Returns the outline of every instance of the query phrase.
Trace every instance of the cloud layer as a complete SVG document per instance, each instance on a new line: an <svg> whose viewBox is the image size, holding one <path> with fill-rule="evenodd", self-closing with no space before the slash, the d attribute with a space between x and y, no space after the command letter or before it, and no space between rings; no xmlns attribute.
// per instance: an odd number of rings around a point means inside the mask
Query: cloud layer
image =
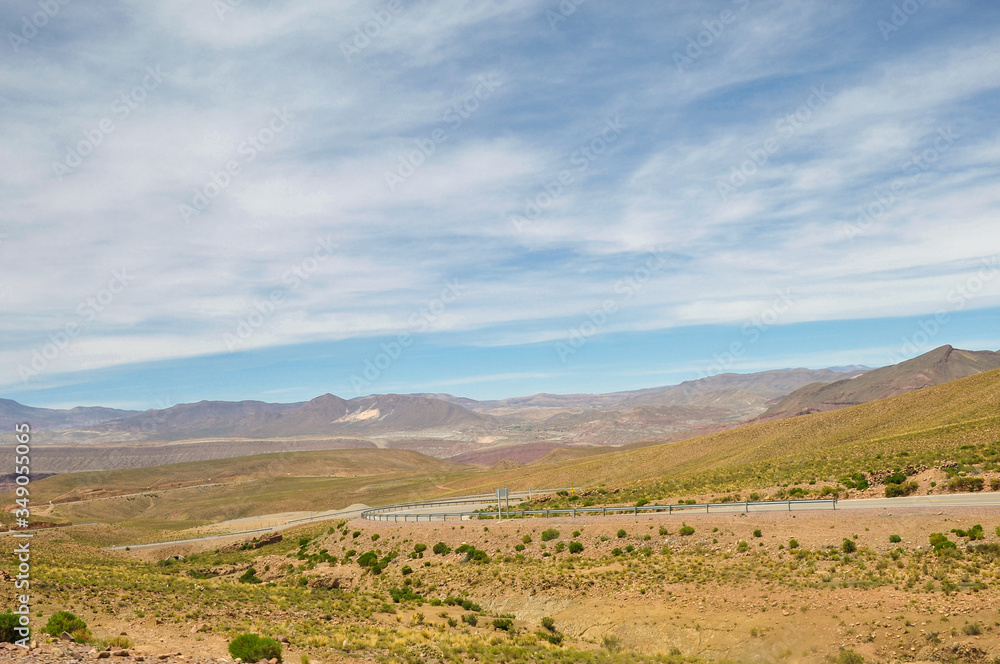
<svg viewBox="0 0 1000 664"><path fill-rule="evenodd" d="M66 4L48 17L36 2L15 0L0 10L6 41L0 67L4 122L0 127L0 260L0 383L14 393L73 372L340 341L383 339L406 332L446 334L455 348L557 344L611 302L594 335L648 333L698 325L740 326L768 311L781 292L795 295L779 324L916 316L954 308L953 295L1000 252L998 166L1000 154L1000 7L984 2L925 2L909 15L864 3L721 1L691 5L576 3L533 0L446 2L261 3L132 1ZM1000 280L989 279L962 301L964 310L1000 307ZM461 287L452 301L435 305L450 282Z"/></svg>

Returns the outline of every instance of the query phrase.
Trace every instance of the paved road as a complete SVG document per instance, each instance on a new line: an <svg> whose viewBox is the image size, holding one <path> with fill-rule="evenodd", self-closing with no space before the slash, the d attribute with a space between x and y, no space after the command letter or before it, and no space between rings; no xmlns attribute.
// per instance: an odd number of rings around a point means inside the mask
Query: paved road
<svg viewBox="0 0 1000 664"><path fill-rule="evenodd" d="M907 507L927 508L963 506L993 506L1000 505L1000 492L993 493L981 493L955 494L890 498L859 499L838 501L837 508L842 509L902 508Z"/></svg>
<svg viewBox="0 0 1000 664"><path fill-rule="evenodd" d="M836 510L903 508L914 508L937 509L951 507L1000 506L1000 493L978 493L888 498L842 500L837 502ZM407 522L437 520L447 515L449 519L459 520L459 513L467 513L485 509L495 509L496 503L491 501L476 503L461 503L453 505L412 506L385 514L389 521ZM161 548L178 544L232 538L237 536L282 530L313 521L331 520L360 515L361 509L328 512L305 519L292 520L273 527L181 540L132 545L131 549L148 549ZM719 503L710 505L711 514L744 512L746 508L744 503ZM811 504L792 501L792 511L818 510L831 511L829 504ZM751 505L749 512L774 511L789 511L785 502L767 505ZM673 505L673 512L691 515L705 512L705 505L689 506ZM511 510L516 512L518 499L511 498ZM552 517L569 517L569 514L559 514ZM630 516L617 512L614 516ZM645 514L659 514L663 512L649 512ZM111 547L124 550L124 546Z"/></svg>
<svg viewBox="0 0 1000 664"><path fill-rule="evenodd" d="M966 506L1000 506L1000 493L973 493L906 497L841 500L836 503L836 510L903 508L922 508L927 509ZM408 521L437 520L445 517L458 519L460 514L483 509L495 511L496 502L478 503L424 507L416 506L385 513L383 518L401 522ZM745 503L719 503L710 505L710 513L733 513L746 511ZM776 511L789 511L786 502L766 505L750 505L749 512ZM706 513L705 505L693 506L673 505L671 511L686 514ZM798 504L793 500L790 511L817 510L830 510L829 504ZM516 502L511 500L511 511L517 511ZM553 518L571 516L566 514L553 515ZM591 513L583 516L596 516Z"/></svg>

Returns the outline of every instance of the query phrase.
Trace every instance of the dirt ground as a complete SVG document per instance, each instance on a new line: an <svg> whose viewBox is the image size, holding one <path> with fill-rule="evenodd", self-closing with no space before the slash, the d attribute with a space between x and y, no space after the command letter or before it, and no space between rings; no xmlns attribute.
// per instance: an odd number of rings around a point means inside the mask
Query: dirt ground
<svg viewBox="0 0 1000 664"><path fill-rule="evenodd" d="M675 647L685 655L752 661L815 662L846 647L879 661L938 660L966 652L967 661L992 661L1000 652L1000 587L952 594L905 591L883 586L878 588L792 589L773 582L748 579L745 584L677 583L657 587L605 584L583 591L561 588L515 590L498 580L465 590L490 611L513 613L519 620L534 624L548 614L568 635L600 642L604 635L618 636L624 646L647 652L668 652ZM1000 541L993 530L1000 522L1000 507L951 507L933 510L915 508L858 510L700 514L570 518L484 522L405 524L353 521L366 534L377 531L384 540L443 541L454 547L467 541L489 552L512 548L524 533L536 534L546 528L558 528L564 541L577 529L585 546L582 557L598 558L625 544L667 546L679 551L701 547L710 566L713 552L732 551L741 539L774 555L794 537L803 548L839 547L844 539L854 537L858 547L884 553L896 548L928 550L930 534L982 524L990 542ZM974 621L984 627L981 635L965 635L963 626ZM693 535L683 538L676 534L682 521L696 529ZM899 545L888 542L891 533L902 536ZM674 534L659 537L661 524ZM937 644L926 637L938 631ZM619 528L627 531L626 538L617 538ZM447 586L459 591L461 581ZM755 529L763 531L760 538L752 537Z"/></svg>
<svg viewBox="0 0 1000 664"><path fill-rule="evenodd" d="M420 541L430 547L441 540L453 548L469 542L495 558L488 566L461 565L457 556L427 556L418 562L401 558L378 579L363 574L358 565L319 565L308 574L337 576L343 587L380 592L404 582L398 567L409 562L433 589L426 597L463 594L493 614L513 614L517 626L533 632L543 617L553 617L560 632L577 648L599 648L607 636L640 654L679 651L687 656L748 662L821 662L845 647L862 654L869 662L954 661L987 664L1000 656L1000 571L989 572L997 577L978 589L962 588L949 594L888 586L811 588L751 575L741 581L713 576L723 561L768 560L775 566L788 559L788 541L795 537L802 549L838 548L846 537L879 555L900 547L908 551L927 551L930 534L982 524L988 544L1000 541L994 530L1000 522L1000 507L948 507L856 510L663 515L393 524L356 519L348 524L348 531L362 531L358 538L328 535L317 544L337 555L347 548L373 549L372 535L378 533L377 547L405 552ZM124 621L111 616L93 614L93 626L103 634L126 633L150 662L159 654L182 653L188 658L228 658L225 640L194 620L182 625L158 624L151 616ZM612 550L629 546L668 547L675 558L704 565L705 574L685 581L657 581L632 573L644 558L607 558ZM375 620L387 626L408 623L417 611L427 614L429 627L460 616L459 607L428 607L399 606L397 615L376 614ZM585 547L568 577L558 571L570 560L565 552L543 558L540 533L549 528L560 530L560 537L545 544L554 554L557 542L580 541ZM295 647L286 647L285 661L296 661L305 652L313 663L344 661L343 653ZM503 562L530 533L529 565ZM270 557L264 548L256 565L278 568L289 559ZM696 530L691 536L679 536L682 521ZM740 540L751 545L746 553L736 551ZM11 658L0 650L0 662L27 660ZM966 629L971 622L982 628L975 634ZM889 543L891 534L901 535L900 544Z"/></svg>

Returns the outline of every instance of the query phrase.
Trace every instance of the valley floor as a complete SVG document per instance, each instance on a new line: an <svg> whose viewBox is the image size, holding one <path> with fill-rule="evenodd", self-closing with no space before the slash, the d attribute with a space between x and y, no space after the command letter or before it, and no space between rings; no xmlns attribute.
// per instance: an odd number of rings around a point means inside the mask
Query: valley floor
<svg viewBox="0 0 1000 664"><path fill-rule="evenodd" d="M188 659L231 659L225 646L235 634L248 630L287 640L285 662L306 656L314 663L347 661L466 662L612 662L651 661L828 662L851 650L870 662L950 660L986 664L1000 655L1000 507L953 507L934 510L901 509L667 516L394 524L358 521L307 526L262 549L195 553L179 561L146 561L140 552L110 552L74 544L66 533L46 533L35 538L35 629L57 610L70 609L85 619L96 638L125 634L134 643L129 660L161 661L156 656L181 653ZM34 662L96 659L89 648L42 644ZM935 553L929 546L932 533L942 533L957 546ZM27 655L0 650L0 661L31 661ZM259 584L238 582L252 566ZM982 540L967 537L975 523L983 526ZM12 599L11 583L4 583L5 600ZM570 554L573 541L584 549Z"/></svg>

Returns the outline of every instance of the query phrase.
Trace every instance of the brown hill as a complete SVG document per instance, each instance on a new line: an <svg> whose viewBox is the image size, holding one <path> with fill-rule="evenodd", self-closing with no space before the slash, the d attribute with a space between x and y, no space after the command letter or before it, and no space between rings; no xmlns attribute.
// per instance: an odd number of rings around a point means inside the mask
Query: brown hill
<svg viewBox="0 0 1000 664"><path fill-rule="evenodd" d="M1000 367L1000 352L958 350L949 345L945 345L912 359L893 365L870 371L856 377L825 384L818 383L805 386L793 392L762 414L760 419L774 419L810 413L828 411L887 398L963 378Z"/></svg>

